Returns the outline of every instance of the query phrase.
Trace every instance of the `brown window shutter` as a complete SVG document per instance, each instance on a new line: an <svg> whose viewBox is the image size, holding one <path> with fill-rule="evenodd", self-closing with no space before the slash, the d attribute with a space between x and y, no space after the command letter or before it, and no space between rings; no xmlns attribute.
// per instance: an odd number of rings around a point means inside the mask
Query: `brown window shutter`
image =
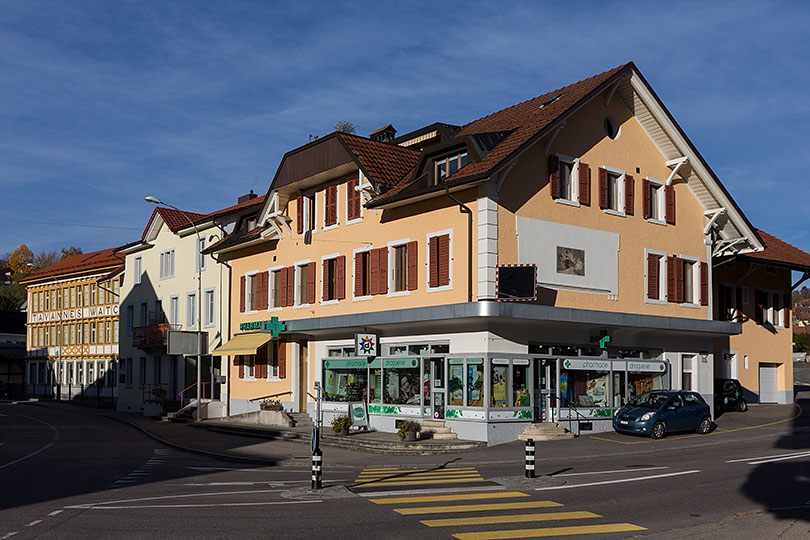
<svg viewBox="0 0 810 540"><path fill-rule="evenodd" d="M337 220L337 186L333 185L326 188L325 193L325 215L326 225L329 226L336 224Z"/></svg>
<svg viewBox="0 0 810 540"><path fill-rule="evenodd" d="M361 252L355 254L354 259L354 296L359 297L363 295L363 279L364 275L363 260L363 253Z"/></svg>
<svg viewBox="0 0 810 540"><path fill-rule="evenodd" d="M676 295L678 303L684 303L684 260L676 257L675 269L676 273Z"/></svg>
<svg viewBox="0 0 810 540"><path fill-rule="evenodd" d="M743 304L742 287L738 286L734 288L735 294L735 318L736 322L743 322L743 313L742 308Z"/></svg>
<svg viewBox="0 0 810 540"><path fill-rule="evenodd" d="M330 276L329 275L329 260L324 260L322 263L322 301L326 301L330 300L328 296L328 285Z"/></svg>
<svg viewBox="0 0 810 540"><path fill-rule="evenodd" d="M345 299L345 278L346 256L339 256L336 261L336 297L339 301Z"/></svg>
<svg viewBox="0 0 810 540"><path fill-rule="evenodd" d="M241 276L240 281L240 312L245 312L245 298L246 280L246 276Z"/></svg>
<svg viewBox="0 0 810 540"><path fill-rule="evenodd" d="M650 218L652 214L651 203L650 183L647 179L643 179L642 182L642 214L644 219Z"/></svg>
<svg viewBox="0 0 810 540"><path fill-rule="evenodd" d="M550 193L552 198L556 199L560 197L559 172L559 161L557 155L549 155L549 177Z"/></svg>
<svg viewBox="0 0 810 540"><path fill-rule="evenodd" d="M277 356L278 362L278 376L281 380L286 378L286 366L287 360L286 347L287 343L284 341L279 341L277 350L278 352Z"/></svg>
<svg viewBox="0 0 810 540"><path fill-rule="evenodd" d="M700 304L703 306L708 306L709 302L708 272L708 264L705 262L700 262Z"/></svg>
<svg viewBox="0 0 810 540"><path fill-rule="evenodd" d="M347 219L351 220L359 218L359 199L360 193L355 189L358 184L358 178L347 181Z"/></svg>
<svg viewBox="0 0 810 540"><path fill-rule="evenodd" d="M371 249L369 256L369 262L370 266L369 275L369 294L374 295L378 294L379 286L379 272L380 274L379 257L380 253L378 249Z"/></svg>
<svg viewBox="0 0 810 540"><path fill-rule="evenodd" d="M243 356L240 355L236 357L236 362L238 366L238 371L239 377L240 379L244 379L245 375L245 369Z"/></svg>
<svg viewBox="0 0 810 540"><path fill-rule="evenodd" d="M280 274L279 285L279 304L281 307L285 307L289 305L287 299L287 272L285 267L279 270Z"/></svg>
<svg viewBox="0 0 810 540"><path fill-rule="evenodd" d="M676 269L675 271L677 257L671 256L667 258L667 300L670 302L677 302L676 285Z"/></svg>
<svg viewBox="0 0 810 540"><path fill-rule="evenodd" d="M449 235L441 235L438 240L439 262L438 276L439 286L444 286L449 285L450 281L449 271L450 253L450 239Z"/></svg>
<svg viewBox="0 0 810 540"><path fill-rule="evenodd" d="M303 234L304 230L304 200L302 196L298 196L297 201L297 234Z"/></svg>
<svg viewBox="0 0 810 540"><path fill-rule="evenodd" d="M287 274L287 295L286 293L287 306L293 306L295 303L295 266L291 266L286 268Z"/></svg>
<svg viewBox="0 0 810 540"><path fill-rule="evenodd" d="M756 312L755 313L755 322L758 324L763 324L764 320L763 316L764 306L764 294L761 290L756 290L755 295Z"/></svg>
<svg viewBox="0 0 810 540"><path fill-rule="evenodd" d="M378 294L387 294L388 290L388 247L379 248L379 275Z"/></svg>
<svg viewBox="0 0 810 540"><path fill-rule="evenodd" d="M785 293L783 299L784 304L783 311L783 326L789 329L791 326L791 317L792 299L792 295Z"/></svg>
<svg viewBox="0 0 810 540"><path fill-rule="evenodd" d="M603 168L598 168L599 194L599 203L600 209L606 209L608 206L608 189L607 170Z"/></svg>
<svg viewBox="0 0 810 540"><path fill-rule="evenodd" d="M407 243L406 247L407 253L407 290L416 290L418 287L418 245L417 241L412 241Z"/></svg>
<svg viewBox="0 0 810 540"><path fill-rule="evenodd" d="M634 177L630 175L625 175L625 214L630 215L634 215Z"/></svg>
<svg viewBox="0 0 810 540"><path fill-rule="evenodd" d="M666 223L675 225L675 191L673 186L669 185L665 187L665 191Z"/></svg>
<svg viewBox="0 0 810 540"><path fill-rule="evenodd" d="M312 262L307 265L308 266L307 275L307 294L306 303L311 304L315 303L315 283L316 263Z"/></svg>
<svg viewBox="0 0 810 540"><path fill-rule="evenodd" d="M429 241L429 283L430 287L437 287L439 282L438 273L438 236L432 236Z"/></svg>
<svg viewBox="0 0 810 540"><path fill-rule="evenodd" d="M591 173L589 165L579 161L579 202L583 205L590 206L591 202L590 192L591 186Z"/></svg>
<svg viewBox="0 0 810 540"><path fill-rule="evenodd" d="M257 291L256 308L260 310L263 309L267 309L268 305L268 293L267 289L268 283L268 272L262 272L256 275L257 285L256 289Z"/></svg>
<svg viewBox="0 0 810 540"><path fill-rule="evenodd" d="M659 299L659 278L658 274L659 266L659 256L654 254L648 254L647 259L647 271L648 299Z"/></svg>

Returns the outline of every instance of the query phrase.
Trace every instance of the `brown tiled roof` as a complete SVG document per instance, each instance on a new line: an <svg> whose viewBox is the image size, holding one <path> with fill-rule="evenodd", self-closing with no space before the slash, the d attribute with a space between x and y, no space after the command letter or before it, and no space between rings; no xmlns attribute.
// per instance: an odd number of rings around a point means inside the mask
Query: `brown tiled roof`
<svg viewBox="0 0 810 540"><path fill-rule="evenodd" d="M186 211L182 212L174 209L163 207L157 207L156 210L161 216L168 227L174 232L190 225L189 220L195 223L207 217L207 214L202 214Z"/></svg>
<svg viewBox="0 0 810 540"><path fill-rule="evenodd" d="M401 180L411 171L418 161L420 153L414 150L387 143L380 142L354 135L342 133L339 134L352 151L360 160L364 169L374 181L393 186Z"/></svg>
<svg viewBox="0 0 810 540"><path fill-rule="evenodd" d="M107 249L84 254L73 255L61 260L22 279L20 283L24 283L46 279L52 279L51 275L55 276L115 267L123 264L122 258L115 256L114 251L118 248Z"/></svg>
<svg viewBox="0 0 810 540"><path fill-rule="evenodd" d="M764 261L791 267L792 268L805 271L810 271L810 254L807 253L759 229L755 229L765 245L764 251L744 254L746 258Z"/></svg>
<svg viewBox="0 0 810 540"><path fill-rule="evenodd" d="M212 212L204 216L204 220L212 219L245 210L255 206L261 207L265 200L265 195L261 195L226 208Z"/></svg>
<svg viewBox="0 0 810 540"><path fill-rule="evenodd" d="M265 226L263 227L257 227L248 232L244 232L237 230L228 235L207 247L207 248L202 251L206 254L215 252L225 248L229 248L254 239L259 238L262 232L268 229L270 227Z"/></svg>
<svg viewBox="0 0 810 540"><path fill-rule="evenodd" d="M386 125L373 131L369 134L369 138L388 129L394 129L392 123L391 125L390 123Z"/></svg>

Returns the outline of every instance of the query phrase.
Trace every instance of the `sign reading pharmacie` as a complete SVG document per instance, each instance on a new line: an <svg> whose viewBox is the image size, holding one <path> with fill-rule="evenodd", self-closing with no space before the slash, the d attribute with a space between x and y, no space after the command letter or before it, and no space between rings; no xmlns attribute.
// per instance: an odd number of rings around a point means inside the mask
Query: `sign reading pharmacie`
<svg viewBox="0 0 810 540"><path fill-rule="evenodd" d="M82 319L94 317L119 316L119 305L109 305L103 306L79 308L41 313L31 313L29 322L33 323Z"/></svg>
<svg viewBox="0 0 810 540"><path fill-rule="evenodd" d="M611 370L618 371L622 371L626 370L637 373L646 372L662 373L666 371L666 362L652 361L645 361L641 360L635 361L588 360L580 359L565 359L562 364L562 368L570 370L588 370L606 372Z"/></svg>

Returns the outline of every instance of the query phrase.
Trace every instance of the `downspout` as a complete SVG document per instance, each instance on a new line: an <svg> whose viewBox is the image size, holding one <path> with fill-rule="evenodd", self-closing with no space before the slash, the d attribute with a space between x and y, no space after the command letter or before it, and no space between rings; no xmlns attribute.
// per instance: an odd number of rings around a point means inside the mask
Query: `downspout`
<svg viewBox="0 0 810 540"><path fill-rule="evenodd" d="M471 209L452 195L450 194L448 185L445 188L445 195L452 201L459 205L460 212L468 214L468 245L467 249L468 269L468 303L472 302L473 295L472 290L472 273L473 269L472 254L472 248L473 218Z"/></svg>
<svg viewBox="0 0 810 540"><path fill-rule="evenodd" d="M228 268L228 299L227 303L228 309L223 312L227 315L227 323L220 325L226 329L227 340L225 343L231 339L230 312L232 290L231 283L231 277L232 267L227 263L222 261L212 253L210 255L218 264ZM226 387L228 399L225 403L225 417L230 416L231 388L231 384L230 361L228 361L225 371L226 375ZM222 321L223 305L220 301L220 321ZM220 291L222 291L222 270L220 273ZM213 394L213 380L212 382L212 396ZM213 365L213 357L212 362Z"/></svg>

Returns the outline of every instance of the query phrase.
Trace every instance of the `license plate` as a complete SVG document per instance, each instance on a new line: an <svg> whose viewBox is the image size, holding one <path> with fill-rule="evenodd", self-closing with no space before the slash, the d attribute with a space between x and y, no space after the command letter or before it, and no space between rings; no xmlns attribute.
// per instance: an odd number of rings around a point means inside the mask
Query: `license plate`
<svg viewBox="0 0 810 540"><path fill-rule="evenodd" d="M629 422L630 421L624 420L619 420L620 424L628 424Z"/></svg>

